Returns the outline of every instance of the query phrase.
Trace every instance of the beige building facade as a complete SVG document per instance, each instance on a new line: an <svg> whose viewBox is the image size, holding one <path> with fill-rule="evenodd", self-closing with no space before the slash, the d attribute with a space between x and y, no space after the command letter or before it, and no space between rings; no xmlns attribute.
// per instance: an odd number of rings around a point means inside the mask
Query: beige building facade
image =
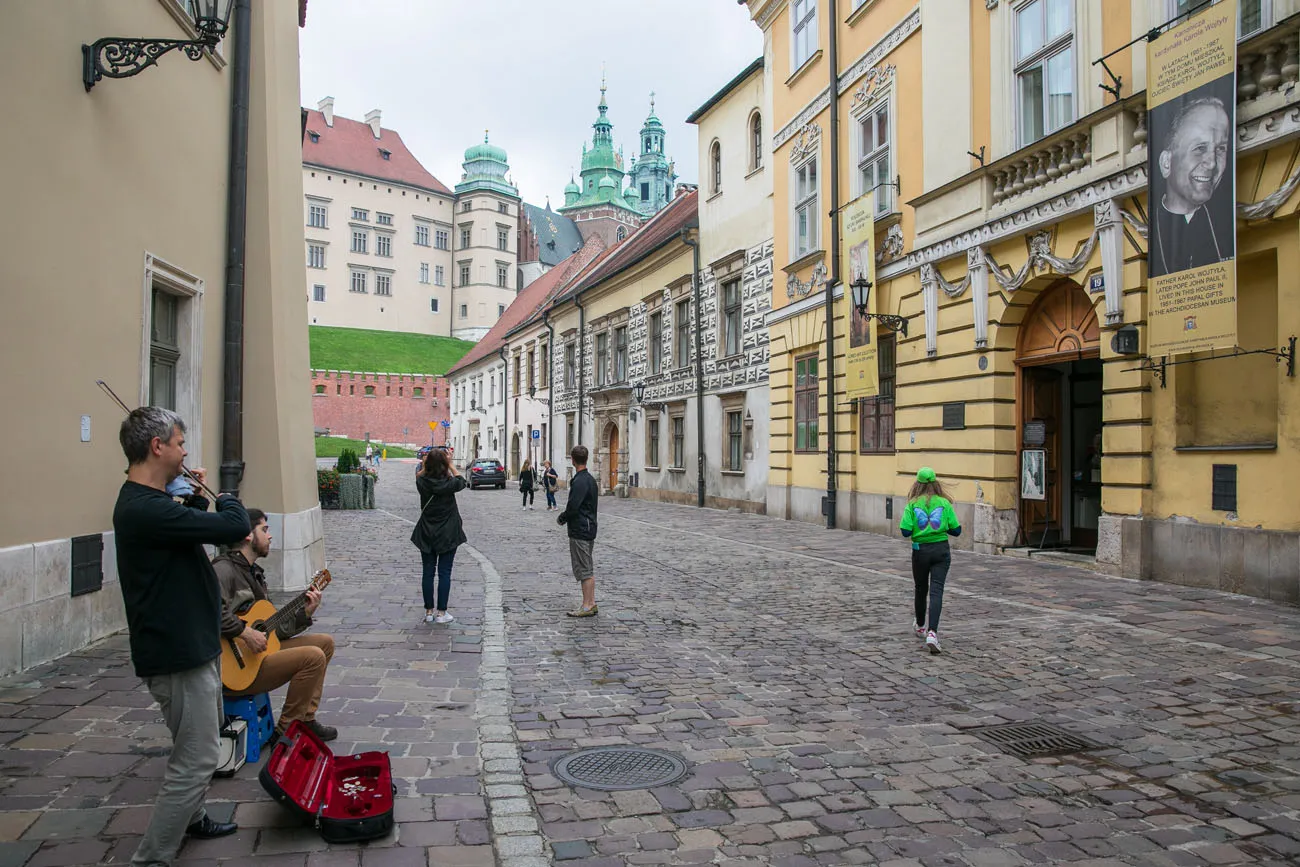
<svg viewBox="0 0 1300 867"><path fill-rule="evenodd" d="M17 671L64 654L126 626L114 557L112 511L126 465L116 436L123 414L95 385L102 378L127 402L170 405L188 421L189 466L205 466L214 482L222 459L223 345L227 202L234 26L216 55L192 62L176 51L133 78L101 80L87 93L80 76L80 47L107 35L193 39L194 26L176 0L71 1L54 4L7 3L0 10L0 73L6 81L42 82L41 87L9 87L0 100L7 117L39 119L41 135L31 135L31 126L11 124L0 134L5 190L18 219L0 241L1 364L9 371L2 394L9 411L0 442L10 461L0 515L0 672ZM267 570L274 588L301 588L323 561L322 529L315 487L302 270L300 115L298 108L298 31L303 4L254 3L249 27L251 76L245 278L242 500L269 512L276 543ZM83 232L75 246L50 228L67 223L68 213L83 215Z"/></svg>

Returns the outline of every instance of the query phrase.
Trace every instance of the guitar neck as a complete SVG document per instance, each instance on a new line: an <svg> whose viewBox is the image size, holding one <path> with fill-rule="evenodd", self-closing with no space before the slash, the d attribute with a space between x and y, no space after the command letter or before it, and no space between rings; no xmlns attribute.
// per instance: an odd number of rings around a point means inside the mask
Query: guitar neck
<svg viewBox="0 0 1300 867"><path fill-rule="evenodd" d="M308 600L305 591L293 600L282 607L273 615L265 621L265 632L269 634L283 626L289 625Z"/></svg>

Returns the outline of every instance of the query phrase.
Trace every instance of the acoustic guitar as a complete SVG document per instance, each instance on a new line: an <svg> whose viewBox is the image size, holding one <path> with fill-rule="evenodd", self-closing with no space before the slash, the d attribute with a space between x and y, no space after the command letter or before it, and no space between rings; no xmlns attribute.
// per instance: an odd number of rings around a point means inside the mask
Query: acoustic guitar
<svg viewBox="0 0 1300 867"><path fill-rule="evenodd" d="M325 569L316 573L307 590L278 610L268 600L256 600L246 612L236 614L246 625L264 633L267 639L267 649L260 653L255 652L238 636L225 639L221 660L221 676L223 687L230 692L243 692L253 683L265 658L280 649L280 640L277 633L279 627L291 625L307 603L307 592L313 590L319 592L324 590L332 580L329 570Z"/></svg>

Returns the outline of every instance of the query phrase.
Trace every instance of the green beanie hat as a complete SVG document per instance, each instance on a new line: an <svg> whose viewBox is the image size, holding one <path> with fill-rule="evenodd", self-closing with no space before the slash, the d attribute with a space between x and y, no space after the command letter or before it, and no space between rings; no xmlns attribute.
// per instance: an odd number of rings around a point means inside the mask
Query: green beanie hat
<svg viewBox="0 0 1300 867"><path fill-rule="evenodd" d="M916 478L919 483L928 483L936 481L936 475L933 469L926 467L922 467L918 472Z"/></svg>

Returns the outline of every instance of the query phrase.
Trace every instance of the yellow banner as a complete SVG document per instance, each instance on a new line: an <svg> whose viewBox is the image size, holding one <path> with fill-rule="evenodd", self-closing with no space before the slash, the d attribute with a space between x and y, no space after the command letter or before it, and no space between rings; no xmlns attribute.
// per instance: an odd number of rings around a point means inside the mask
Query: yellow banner
<svg viewBox="0 0 1300 867"><path fill-rule="evenodd" d="M874 323L864 320L854 308L852 283L863 276L874 284L874 192L868 192L844 206L841 212L842 242L841 279L844 285L844 300L846 305L849 337L849 347L846 354L846 396L850 399L872 397L879 394L877 342L874 338ZM877 289L874 285L869 297L870 313L874 314Z"/></svg>
<svg viewBox="0 0 1300 867"><path fill-rule="evenodd" d="M1148 356L1156 356L1237 346L1235 266L1235 141L1237 0L1220 0L1148 44L1149 208L1148 291Z"/></svg>

